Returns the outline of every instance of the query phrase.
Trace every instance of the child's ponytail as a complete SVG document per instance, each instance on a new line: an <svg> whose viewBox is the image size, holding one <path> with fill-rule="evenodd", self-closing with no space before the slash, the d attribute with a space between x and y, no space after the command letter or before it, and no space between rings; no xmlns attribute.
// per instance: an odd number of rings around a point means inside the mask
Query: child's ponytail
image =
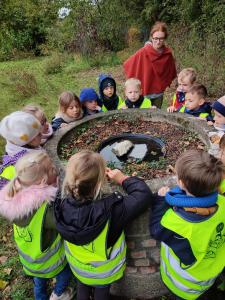
<svg viewBox="0 0 225 300"><path fill-rule="evenodd" d="M9 197L13 197L15 196L17 192L19 192L22 188L18 181L18 178L16 177L10 181L7 186L7 193Z"/></svg>

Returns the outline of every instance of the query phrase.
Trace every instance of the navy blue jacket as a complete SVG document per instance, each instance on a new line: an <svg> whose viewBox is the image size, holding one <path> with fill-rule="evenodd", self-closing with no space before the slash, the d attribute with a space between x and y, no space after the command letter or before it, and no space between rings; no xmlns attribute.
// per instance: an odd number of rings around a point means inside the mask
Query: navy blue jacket
<svg viewBox="0 0 225 300"><path fill-rule="evenodd" d="M51 122L51 125L54 132L58 129L59 129L62 123L67 123L63 118L59 117L60 118L53 118Z"/></svg>
<svg viewBox="0 0 225 300"><path fill-rule="evenodd" d="M96 201L86 201L82 202L77 200L71 196L61 199L60 194L57 197L54 203L55 209L56 227L64 239L77 245L84 245L91 242L98 236L109 220L109 229L107 241L107 248L113 246L123 231L127 224L147 209L151 204L153 195L144 181L137 177L129 177L121 184L128 195L123 195L119 192L115 192L109 195L105 195L100 199Z"/></svg>
<svg viewBox="0 0 225 300"><path fill-rule="evenodd" d="M199 109L193 110L189 110L185 107L184 113L187 113L196 117L199 117L201 113L208 113L208 116L206 118L207 121L213 121L213 118L211 112L212 112L212 108L209 102L205 102L204 104L199 107ZM182 107L183 106L181 106L179 110L179 112Z"/></svg>

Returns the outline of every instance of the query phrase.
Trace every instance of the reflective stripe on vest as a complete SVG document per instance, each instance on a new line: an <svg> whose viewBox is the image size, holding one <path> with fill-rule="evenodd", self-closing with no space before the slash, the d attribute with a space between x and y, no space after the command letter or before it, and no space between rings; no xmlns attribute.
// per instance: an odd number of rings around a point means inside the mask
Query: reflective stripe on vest
<svg viewBox="0 0 225 300"><path fill-rule="evenodd" d="M218 205L218 210L209 219L196 223L192 223L184 219L171 209L166 212L161 221L163 226L189 240L196 262L189 266L183 265L170 247L168 247L165 243L161 243L161 266L160 268L163 281L172 292L185 299L195 299L212 286L218 276L222 271L225 265L224 257L225 249L225 222L224 218L225 212L225 197L219 195L217 203Z"/></svg>
<svg viewBox="0 0 225 300"><path fill-rule="evenodd" d="M28 226L24 227L20 227L14 224L14 236L17 246L19 253L19 257L24 269L25 273L29 275L34 276L46 278L51 278L57 275L65 267L66 263L64 247L62 240L59 234L57 236L55 240L49 248L42 252L41 247L43 224L45 215L47 207L47 203L44 203L36 212L32 218Z"/></svg>
<svg viewBox="0 0 225 300"><path fill-rule="evenodd" d="M124 237L124 233L121 234L114 246L110 249L106 250L106 241L108 230L108 222L105 227L100 234L94 241L87 245L81 246L77 246L68 242L65 242L65 248L67 259L74 274L80 281L86 284L91 285L96 285L109 284L117 280L123 276L123 272L125 268L126 256L126 245Z"/></svg>
<svg viewBox="0 0 225 300"><path fill-rule="evenodd" d="M196 117L205 118L210 114L207 113L200 113L198 117L197 115ZM180 108L179 112L184 113L185 113L186 106L184 105Z"/></svg>
<svg viewBox="0 0 225 300"><path fill-rule="evenodd" d="M120 109L119 108L124 102L124 101L119 95L118 99L119 97L119 101L116 109ZM108 110L103 103L102 110L103 112L107 112Z"/></svg>
<svg viewBox="0 0 225 300"><path fill-rule="evenodd" d="M38 259L39 258L35 259L34 259L30 256L24 253L21 249L17 248L19 253L24 259L30 263L41 263L45 262L50 259L52 255L53 255L59 250L62 245L62 243L61 239L60 239L53 248L50 249L45 255Z"/></svg>
<svg viewBox="0 0 225 300"><path fill-rule="evenodd" d="M169 248L166 244L162 243L161 246L161 264L160 268L162 279L169 289L179 296L185 299L195 299L199 297L202 293L209 289L216 279L217 276L209 280L203 281L198 280L200 279L195 278L191 275L185 270L181 268L179 260L178 260L171 254L171 250Z"/></svg>
<svg viewBox="0 0 225 300"><path fill-rule="evenodd" d="M172 100L172 106L175 107L176 107L176 94L174 94Z"/></svg>
<svg viewBox="0 0 225 300"><path fill-rule="evenodd" d="M61 257L56 263L47 268L43 268L40 270L36 270L28 268L26 265L23 265L23 267L26 273L33 276L37 276L38 278L38 275L42 277L50 278L54 277L63 269L66 264L66 262L65 257ZM56 273L55 275L51 275L51 277L42 276L45 275L53 273L57 272ZM60 271L56 270L59 268L60 268ZM60 267L64 266L63 267L63 268Z"/></svg>

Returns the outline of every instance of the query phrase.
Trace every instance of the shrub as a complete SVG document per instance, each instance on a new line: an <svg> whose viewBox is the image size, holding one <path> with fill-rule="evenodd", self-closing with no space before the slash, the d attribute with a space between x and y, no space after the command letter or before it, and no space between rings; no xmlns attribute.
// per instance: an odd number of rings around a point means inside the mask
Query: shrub
<svg viewBox="0 0 225 300"><path fill-rule="evenodd" d="M57 53L55 53L48 59L45 65L45 74L49 75L54 74L61 72L63 67L64 61L64 60L63 56Z"/></svg>
<svg viewBox="0 0 225 300"><path fill-rule="evenodd" d="M171 46L174 52L174 55L177 61L178 72L182 69L188 67L192 67L196 69L197 73L197 81L203 84L207 87L208 93L210 98L216 98L223 95L225 93L224 86L224 60L222 59L224 56L224 50L218 47L217 36L213 33L209 33L202 40L199 36L195 31L191 30L184 26L176 26L170 27L170 34L168 42L169 46Z"/></svg>

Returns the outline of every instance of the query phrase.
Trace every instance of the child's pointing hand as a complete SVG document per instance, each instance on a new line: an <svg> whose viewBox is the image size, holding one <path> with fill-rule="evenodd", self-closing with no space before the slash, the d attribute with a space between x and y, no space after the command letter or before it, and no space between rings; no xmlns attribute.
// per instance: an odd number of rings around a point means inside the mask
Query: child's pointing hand
<svg viewBox="0 0 225 300"><path fill-rule="evenodd" d="M122 184L123 181L127 178L129 177L125 175L121 172L121 171L117 169L113 169L113 170L109 168L106 168L106 175L108 178L108 179L113 181L118 184Z"/></svg>

